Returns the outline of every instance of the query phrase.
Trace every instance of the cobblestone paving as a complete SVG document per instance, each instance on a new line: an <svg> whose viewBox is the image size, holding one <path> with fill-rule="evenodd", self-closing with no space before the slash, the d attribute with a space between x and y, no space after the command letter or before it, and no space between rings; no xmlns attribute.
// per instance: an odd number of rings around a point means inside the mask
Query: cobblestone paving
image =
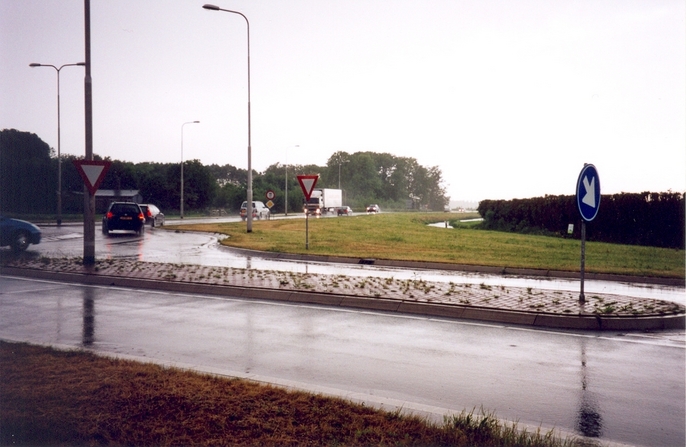
<svg viewBox="0 0 686 447"><path fill-rule="evenodd" d="M573 315L627 315L644 316L686 313L686 308L679 304L660 300L630 297L608 294L587 294L585 304L579 304L578 293L528 288L435 282L374 277L358 277L257 270L210 266L159 263L125 260L98 260L93 268L88 269L82 266L79 258L40 258L29 260L25 259L6 262L7 266L38 269L58 272L83 273L154 280L300 291L305 291L419 302L436 303L520 311Z"/></svg>

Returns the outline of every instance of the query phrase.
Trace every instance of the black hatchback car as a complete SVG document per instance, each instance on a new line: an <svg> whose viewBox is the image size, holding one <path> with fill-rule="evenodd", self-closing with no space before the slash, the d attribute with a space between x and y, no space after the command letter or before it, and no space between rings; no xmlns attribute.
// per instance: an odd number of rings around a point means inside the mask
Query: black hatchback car
<svg viewBox="0 0 686 447"><path fill-rule="evenodd" d="M144 214L138 204L131 202L112 202L107 212L103 217L102 222L102 230L103 234L108 234L112 231L117 230L133 231L139 234L143 233L146 219Z"/></svg>

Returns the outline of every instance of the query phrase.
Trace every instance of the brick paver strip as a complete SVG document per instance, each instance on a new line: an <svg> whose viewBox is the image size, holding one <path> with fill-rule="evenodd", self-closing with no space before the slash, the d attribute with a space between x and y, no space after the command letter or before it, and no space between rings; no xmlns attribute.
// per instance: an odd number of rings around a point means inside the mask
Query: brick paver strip
<svg viewBox="0 0 686 447"><path fill-rule="evenodd" d="M286 291L325 295L374 299L393 302L405 303L404 309L413 309L409 304L458 307L465 310L479 309L483 315L485 310L502 311L555 316L610 317L633 317L640 318L685 315L686 308L676 303L655 299L638 298L611 294L587 294L585 304L579 304L578 292L548 290L544 289L437 282L418 280L406 280L369 276L365 277L271 271L212 266L147 262L121 259L98 260L93 268L83 267L79 258L40 258L5 261L4 266L36 271L79 274L158 281L179 284L214 285L268 291ZM356 299L354 307L377 307L364 304L362 299Z"/></svg>

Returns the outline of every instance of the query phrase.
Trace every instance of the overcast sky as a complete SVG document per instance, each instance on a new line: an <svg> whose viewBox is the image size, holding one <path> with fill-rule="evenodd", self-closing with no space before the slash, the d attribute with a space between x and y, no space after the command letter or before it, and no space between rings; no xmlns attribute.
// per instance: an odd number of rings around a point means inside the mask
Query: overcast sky
<svg viewBox="0 0 686 447"><path fill-rule="evenodd" d="M682 0L230 0L91 0L94 153L125 161L180 162L182 145L184 159L247 168L247 59L246 22L238 15L201 9L208 2L244 13L250 21L253 170L261 171L275 163L324 165L333 152L375 151L416 158L421 165L441 167L448 195L454 200L504 199L575 193L576 180L585 162L597 166L603 193L686 190L686 3ZM51 68L29 68L31 62L58 66L84 61L84 0L0 0L0 129L11 128L34 133L57 149L56 71ZM65 67L61 72L61 147L64 154L84 155L84 67Z"/></svg>

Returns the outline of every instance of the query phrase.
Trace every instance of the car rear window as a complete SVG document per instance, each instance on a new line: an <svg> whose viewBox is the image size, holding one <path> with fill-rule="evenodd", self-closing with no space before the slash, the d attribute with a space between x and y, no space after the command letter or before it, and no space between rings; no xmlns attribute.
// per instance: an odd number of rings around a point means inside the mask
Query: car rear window
<svg viewBox="0 0 686 447"><path fill-rule="evenodd" d="M130 213L137 214L140 212L138 206L134 204L129 205L127 204L120 204L116 205L113 205L112 210L112 212L123 213Z"/></svg>

